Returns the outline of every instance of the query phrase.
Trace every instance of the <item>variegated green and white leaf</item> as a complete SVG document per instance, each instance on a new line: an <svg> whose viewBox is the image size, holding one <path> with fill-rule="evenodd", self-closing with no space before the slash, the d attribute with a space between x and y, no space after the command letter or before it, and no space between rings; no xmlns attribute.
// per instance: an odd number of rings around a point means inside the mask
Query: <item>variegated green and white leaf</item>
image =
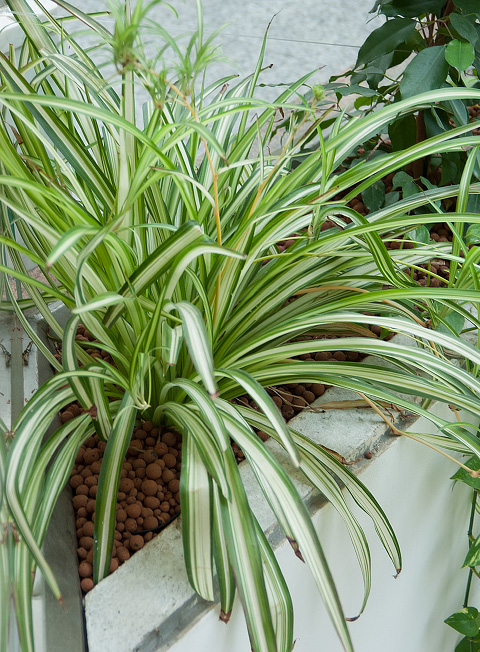
<svg viewBox="0 0 480 652"><path fill-rule="evenodd" d="M97 498L98 502L94 527L94 562L93 566L94 582L98 582L108 575L113 545L115 525L116 503L122 465L132 434L136 416L136 411L133 399L127 391L120 404L104 453L98 484Z"/></svg>
<svg viewBox="0 0 480 652"><path fill-rule="evenodd" d="M243 388L257 403L276 430L286 450L289 454L296 467L300 466L301 458L283 418L273 400L265 391L261 385L250 376L242 371L237 369L218 369L215 373L219 376L230 378Z"/></svg>
<svg viewBox="0 0 480 652"><path fill-rule="evenodd" d="M274 458L257 436L246 428L238 421L225 412L225 420L233 437L242 449L260 483L261 487L274 510L278 505L282 508L281 521L286 520L287 526L293 535L293 540L298 547L304 560L308 565L316 582L329 615L346 650L353 650L352 645L340 602L335 586L317 535L305 506L285 471Z"/></svg>
<svg viewBox="0 0 480 652"><path fill-rule="evenodd" d="M212 513L212 501L211 482L206 468L197 450L194 438L187 429L184 431L182 451L183 455L182 473L180 479L180 494L182 517L183 547L187 572L190 583L197 593L207 600L214 601L213 566Z"/></svg>
<svg viewBox="0 0 480 652"><path fill-rule="evenodd" d="M172 304L168 304L164 307L166 312L170 312L174 310L178 312L183 322L183 332L186 344L193 363L204 384L206 389L212 398L215 398L218 394L215 378L213 357L211 345L209 341L202 315L196 307L186 302L179 302Z"/></svg>

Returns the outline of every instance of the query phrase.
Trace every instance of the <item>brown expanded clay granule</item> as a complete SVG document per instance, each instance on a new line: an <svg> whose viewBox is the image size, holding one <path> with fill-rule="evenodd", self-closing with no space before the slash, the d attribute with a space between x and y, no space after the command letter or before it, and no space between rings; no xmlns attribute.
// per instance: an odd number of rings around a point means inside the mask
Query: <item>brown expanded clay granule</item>
<svg viewBox="0 0 480 652"><path fill-rule="evenodd" d="M147 421L135 427L126 457L123 463L117 498L114 546L110 568L111 573L132 556L157 534L156 529L166 524L180 512L179 482L182 443L180 434L167 430L160 430ZM93 588L93 559L95 504L98 481L105 444L93 435L85 443L78 452L69 482L73 492L72 503L75 511L77 542L78 570L84 594ZM75 416L78 406L72 404L66 411Z"/></svg>

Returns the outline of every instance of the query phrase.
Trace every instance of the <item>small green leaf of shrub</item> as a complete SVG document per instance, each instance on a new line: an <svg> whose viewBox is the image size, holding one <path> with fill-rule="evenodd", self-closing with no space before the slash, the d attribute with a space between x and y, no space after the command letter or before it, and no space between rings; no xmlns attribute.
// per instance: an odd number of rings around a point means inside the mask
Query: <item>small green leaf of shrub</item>
<svg viewBox="0 0 480 652"><path fill-rule="evenodd" d="M466 636L473 637L478 635L480 627L480 618L478 610L473 607L466 607L448 617L444 622L460 633Z"/></svg>
<svg viewBox="0 0 480 652"><path fill-rule="evenodd" d="M461 640L455 648L455 652L480 652L480 636L476 636L472 638L470 637L466 637Z"/></svg>
<svg viewBox="0 0 480 652"><path fill-rule="evenodd" d="M444 4L444 0L424 0L421 4L421 9L419 9L419 4L418 0L391 0L390 2L381 0L375 4L375 11L380 5L380 13L388 17L393 16L401 15L405 17L416 17L425 13L436 13L440 12Z"/></svg>
<svg viewBox="0 0 480 652"><path fill-rule="evenodd" d="M453 182L454 183L459 181L460 175L463 168L463 156L457 152L448 152L443 154L442 159L442 172L440 184L441 186L448 185Z"/></svg>
<svg viewBox="0 0 480 652"><path fill-rule="evenodd" d="M445 57L447 62L452 66L461 72L473 64L475 56L475 52L474 48L470 42L462 41L456 39L447 44L445 51Z"/></svg>
<svg viewBox="0 0 480 652"><path fill-rule="evenodd" d="M457 126L464 125L468 123L469 119L468 112L465 105L462 101L456 101L446 102L443 104L447 109L453 113L453 119L456 125Z"/></svg>
<svg viewBox="0 0 480 652"><path fill-rule="evenodd" d="M427 228L423 225L407 233L408 237L412 239L415 243L429 244L430 240L430 234Z"/></svg>
<svg viewBox="0 0 480 652"><path fill-rule="evenodd" d="M355 100L354 105L355 109L361 109L361 107L367 106L371 106L373 101L373 97L368 98L366 97L359 97Z"/></svg>
<svg viewBox="0 0 480 652"><path fill-rule="evenodd" d="M422 225L415 230L415 233L417 241L427 244L430 242L430 233L428 229L424 226Z"/></svg>
<svg viewBox="0 0 480 652"><path fill-rule="evenodd" d="M400 90L403 100L419 93L441 87L447 77L448 71L448 64L445 58L445 46L441 45L427 48L419 52L406 67L400 86Z"/></svg>
<svg viewBox="0 0 480 652"><path fill-rule="evenodd" d="M401 171L394 175L392 183L394 189L401 188L404 199L415 194L420 190L413 180L413 178L405 172Z"/></svg>
<svg viewBox="0 0 480 652"><path fill-rule="evenodd" d="M447 112L441 107L436 107L425 111L424 116L426 132L429 138L449 130L450 128Z"/></svg>
<svg viewBox="0 0 480 652"><path fill-rule="evenodd" d="M383 206L385 197L385 188L384 184L380 181L376 181L363 192L362 195L363 202L368 209L372 212L378 210Z"/></svg>
<svg viewBox="0 0 480 652"><path fill-rule="evenodd" d="M376 91L367 87L361 86L356 84L352 84L354 85L348 86L340 87L336 89L336 93L341 96L347 96L353 94L358 94L364 97L372 97L376 95Z"/></svg>
<svg viewBox="0 0 480 652"><path fill-rule="evenodd" d="M468 227L466 235L466 242L467 246L471 246L480 244L480 225L476 224L473 224Z"/></svg>
<svg viewBox="0 0 480 652"><path fill-rule="evenodd" d="M388 21L371 33L359 50L356 66L370 62L378 58L383 55L393 51L398 46L405 41L411 33L415 30L416 22L410 19L404 18L397 18Z"/></svg>
<svg viewBox="0 0 480 652"><path fill-rule="evenodd" d="M475 567L480 565L480 535L471 545L464 561L463 567ZM472 636L478 634L478 627L476 634L469 634L464 631L458 630L467 635Z"/></svg>
<svg viewBox="0 0 480 652"><path fill-rule="evenodd" d="M459 468L459 470L450 478L455 481L460 481L473 488L480 490L480 478L473 478L464 468ZM480 461L477 457L473 457L464 464L471 469L476 471L480 470Z"/></svg>
<svg viewBox="0 0 480 652"><path fill-rule="evenodd" d="M474 26L470 20L464 16L457 13L452 13L450 16L450 21L452 26L461 37L468 41L474 46L478 39L478 35L476 30Z"/></svg>
<svg viewBox="0 0 480 652"><path fill-rule="evenodd" d="M455 0L455 6L462 11L463 14L466 15L472 14L480 18L480 8L477 0Z"/></svg>
<svg viewBox="0 0 480 652"><path fill-rule="evenodd" d="M392 205L398 201L400 197L400 193L398 191L394 191L385 195L385 197L384 206L387 207Z"/></svg>
<svg viewBox="0 0 480 652"><path fill-rule="evenodd" d="M464 317L456 312L450 312L443 320L446 325L442 324L439 325L436 330L446 333L451 333L452 329L458 336L462 332L465 322ZM447 327L450 326L450 329Z"/></svg>
<svg viewBox="0 0 480 652"><path fill-rule="evenodd" d="M415 145L417 130L415 117L412 114L398 119L389 125L388 130L389 135L392 145L393 151L399 151Z"/></svg>
<svg viewBox="0 0 480 652"><path fill-rule="evenodd" d="M470 195L468 198L467 205L467 209L466 207L467 212L476 213L480 213L480 196L476 195ZM477 164L478 162L478 155L477 157Z"/></svg>

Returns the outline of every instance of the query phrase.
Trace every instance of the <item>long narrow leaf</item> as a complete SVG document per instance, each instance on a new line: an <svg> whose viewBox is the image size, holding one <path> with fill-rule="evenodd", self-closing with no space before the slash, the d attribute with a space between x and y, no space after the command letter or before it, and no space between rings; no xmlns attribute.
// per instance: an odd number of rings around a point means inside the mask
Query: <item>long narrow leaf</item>
<svg viewBox="0 0 480 652"><path fill-rule="evenodd" d="M121 402L105 449L98 484L97 499L98 503L94 527L94 559L93 570L94 582L98 582L108 574L113 546L115 524L116 502L123 460L127 451L133 430L136 416L136 408L132 398L127 391Z"/></svg>

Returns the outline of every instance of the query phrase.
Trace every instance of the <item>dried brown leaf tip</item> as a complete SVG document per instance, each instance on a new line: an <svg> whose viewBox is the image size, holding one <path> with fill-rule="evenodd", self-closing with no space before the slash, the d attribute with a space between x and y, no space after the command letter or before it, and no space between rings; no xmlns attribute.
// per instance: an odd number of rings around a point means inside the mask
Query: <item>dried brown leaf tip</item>
<svg viewBox="0 0 480 652"><path fill-rule="evenodd" d="M305 561L299 548L297 541L294 539L288 538L288 540L295 554L301 561L305 563Z"/></svg>
<svg viewBox="0 0 480 652"><path fill-rule="evenodd" d="M227 613L222 610L220 612L219 620L227 624L229 622L231 615L231 611L227 612Z"/></svg>

